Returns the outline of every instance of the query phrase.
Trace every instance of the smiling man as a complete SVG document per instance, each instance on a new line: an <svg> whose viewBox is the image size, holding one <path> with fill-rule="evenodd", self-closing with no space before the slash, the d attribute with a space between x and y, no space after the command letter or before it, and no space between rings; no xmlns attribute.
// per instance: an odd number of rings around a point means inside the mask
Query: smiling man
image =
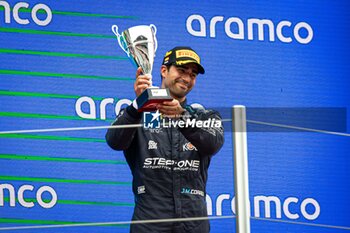
<svg viewBox="0 0 350 233"><path fill-rule="evenodd" d="M133 220L144 220L207 217L206 200L206 185L210 161L213 155L223 146L224 138L220 115L215 111L200 108L196 109L187 104L187 94L194 88L198 74L204 74L204 69L196 52L189 47L176 47L166 53L160 71L162 79L162 88L168 88L173 100L164 102L156 107L166 118L179 122L183 121L191 124L173 124L171 128L162 126L156 131L146 128L112 128L107 131L106 140L109 146L116 150L123 150L126 159L133 175L133 191L135 198L135 204ZM130 233L183 233L206 233L210 231L209 221L205 219L193 221L172 221L159 223L135 224L130 225ZM138 124L142 121L142 113L137 112L137 105L135 101L120 113L113 125ZM136 80L134 84L134 90L137 98L146 88L151 87L150 76L142 74L141 67L136 71ZM208 122L213 120L221 124L207 124L201 122ZM202 124L194 124L195 121Z"/></svg>

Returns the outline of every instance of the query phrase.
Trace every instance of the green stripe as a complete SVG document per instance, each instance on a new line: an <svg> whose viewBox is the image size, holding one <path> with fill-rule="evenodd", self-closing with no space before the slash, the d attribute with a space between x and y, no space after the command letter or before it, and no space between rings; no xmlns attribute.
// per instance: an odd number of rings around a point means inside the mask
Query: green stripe
<svg viewBox="0 0 350 233"><path fill-rule="evenodd" d="M56 119L75 120L86 120L80 117L76 116L68 116L56 115L42 114L28 113L10 112L0 112L0 117L15 117L30 118L49 119ZM90 119L86 119L88 120L92 120Z"/></svg>
<svg viewBox="0 0 350 233"><path fill-rule="evenodd" d="M19 33L33 34L44 35L50 35L63 36L84 37L93 38L112 39L116 39L116 36L114 35L110 35L90 34L79 33L67 32L54 31L38 30L29 29L11 28L6 28L0 27L0 32Z"/></svg>
<svg viewBox="0 0 350 233"><path fill-rule="evenodd" d="M10 112L0 112L0 117L13 117L28 118L46 119L65 120L76 120L97 121L101 121L109 123L111 123L115 120L113 119L107 119L105 120L97 118L95 119L88 119L82 118L78 116L68 116L58 115L42 114L30 113Z"/></svg>
<svg viewBox="0 0 350 233"><path fill-rule="evenodd" d="M69 222L65 221L49 220L43 220L25 219L20 219L4 218L0 218L0 223L13 223L30 224L35 224L52 225L56 225L63 224L61 225L67 224L71 224L80 223L82 222Z"/></svg>
<svg viewBox="0 0 350 233"><path fill-rule="evenodd" d="M26 50L8 49L4 48L0 48L0 53L14 54L31 55L53 56L64 57L70 57L83 58L102 59L124 60L128 60L128 57L110 56L100 55L84 54L67 53L59 52L42 51Z"/></svg>
<svg viewBox="0 0 350 233"><path fill-rule="evenodd" d="M50 140L67 141L71 141L90 142L94 142L105 143L105 139L91 138L87 138L69 137L59 136L43 135L25 134L0 134L0 138L8 138L25 139L29 139L46 140Z"/></svg>
<svg viewBox="0 0 350 233"><path fill-rule="evenodd" d="M6 90L0 90L0 95L13 96L18 96L33 97L52 98L72 99L76 99L81 97L82 96L76 95L68 95L60 94L48 93L30 92L9 91ZM96 97L92 96L89 98L92 98L94 100L102 100L106 97ZM116 100L118 100L117 98Z"/></svg>
<svg viewBox="0 0 350 233"><path fill-rule="evenodd" d="M78 205L84 205L103 206L116 206L123 207L121 206L128 207L133 207L134 205L134 203L119 202L99 202L87 201L69 200L57 200L58 205L59 204ZM29 198L25 198L23 199L27 202L30 202L37 203L37 199ZM52 200L47 199L43 199L44 203L48 203ZM8 203L9 201L9 197L4 197L4 201ZM18 204L18 200L16 197L16 201Z"/></svg>
<svg viewBox="0 0 350 233"><path fill-rule="evenodd" d="M70 12L60 11L52 10L52 12L53 14L62 15L76 16L91 17L106 18L121 19L125 19L138 20L139 18L135 16L123 16L117 15L99 14L93 13L75 12Z"/></svg>
<svg viewBox="0 0 350 233"><path fill-rule="evenodd" d="M73 12L63 11L51 10L52 14L55 15L61 15L76 16L91 17L104 18L123 19L128 19L135 20L139 19L138 17L134 16L113 15L105 14L88 13L84 12ZM19 12L27 12L31 13L32 12L32 8L21 8L20 7ZM36 12L42 14L42 13L46 14L47 13L43 10L40 10ZM4 8L2 7L1 6L0 11L4 11ZM12 6L11 9L12 10L13 10Z"/></svg>
<svg viewBox="0 0 350 233"><path fill-rule="evenodd" d="M108 80L119 80L130 81L134 81L133 79L124 77L118 77L98 76L90 75L70 74L59 73L41 72L30 71L14 70L0 70L0 74L19 75L37 76L44 77L53 77L70 78L89 79Z"/></svg>
<svg viewBox="0 0 350 233"><path fill-rule="evenodd" d="M20 160L33 161L46 161L63 162L67 162L86 163L105 164L119 164L117 165L124 164L122 165L128 164L124 161L118 160L94 160L90 159L70 158L64 158L56 157L42 156L26 155L6 154L0 154L0 159Z"/></svg>
<svg viewBox="0 0 350 233"><path fill-rule="evenodd" d="M75 95L67 95L59 94L47 93L29 92L8 91L5 90L0 90L0 95L13 96L18 96L35 97L54 98L74 99L76 99L80 97L81 96ZM98 100L102 100L101 96L96 98L101 98Z"/></svg>
<svg viewBox="0 0 350 233"><path fill-rule="evenodd" d="M0 218L0 223L9 223L24 224L43 225L61 225L74 224L78 224L91 223L89 222L70 222L66 221L50 220L42 220L26 219L22 219L4 218ZM125 228L130 226L128 224L116 225L110 224L112 225L103 225L106 226L111 226Z"/></svg>
<svg viewBox="0 0 350 233"><path fill-rule="evenodd" d="M32 177L7 176L1 176L0 174L0 180L13 181L23 181L38 182L42 182L61 183L65 183L84 184L96 184L115 185L130 186L132 182L124 182L108 181L88 180L78 180L72 179L52 178Z"/></svg>
<svg viewBox="0 0 350 233"><path fill-rule="evenodd" d="M67 200L58 200L57 203L62 204L80 205L89 205L106 206L117 206L122 207L120 206L129 207L133 207L134 205L134 203L130 203L114 202L97 202L85 201Z"/></svg>

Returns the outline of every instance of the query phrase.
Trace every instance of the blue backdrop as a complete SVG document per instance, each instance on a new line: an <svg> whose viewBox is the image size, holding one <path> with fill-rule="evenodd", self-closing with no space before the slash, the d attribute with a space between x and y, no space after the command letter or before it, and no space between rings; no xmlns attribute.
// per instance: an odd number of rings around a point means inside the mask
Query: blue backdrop
<svg viewBox="0 0 350 233"><path fill-rule="evenodd" d="M207 73L198 77L196 86L188 97L189 103L199 103L208 107L230 110L231 105L238 104L256 108L314 108L348 108L350 103L349 85L349 48L347 36L349 29L349 4L345 1L330 2L278 1L218 1L214 3L194 1L117 1L98 0L52 1L47 0L22 2L9 0L0 2L0 131L110 125L122 105L134 99L133 85L135 70L119 46L110 26L117 24L121 31L133 26L155 24L157 28L158 47L153 72L155 85L160 85L159 70L162 58L167 50L179 45L189 45L199 53ZM105 130L84 130L59 132L16 134L0 134L0 229L5 227L122 221L130 221L133 209L133 196L131 190L131 175L122 153L111 150L104 141ZM292 222L274 222L252 219L252 232L344 232L340 229L293 224L302 223L349 227L349 162L350 146L348 137L323 133L266 131L258 132L252 130L248 135L248 142L251 212L253 217ZM225 145L213 159L209 170L208 193L208 211L210 216L232 215L234 199L231 128L225 124ZM28 230L21 232L128 232L129 225L122 226L80 227ZM212 232L233 232L236 226L233 219L211 221ZM350 119L344 115L339 118L329 118L330 122L341 122L344 134L350 131L345 122ZM108 98L112 98L105 108L99 105ZM291 121L282 123L293 125Z"/></svg>

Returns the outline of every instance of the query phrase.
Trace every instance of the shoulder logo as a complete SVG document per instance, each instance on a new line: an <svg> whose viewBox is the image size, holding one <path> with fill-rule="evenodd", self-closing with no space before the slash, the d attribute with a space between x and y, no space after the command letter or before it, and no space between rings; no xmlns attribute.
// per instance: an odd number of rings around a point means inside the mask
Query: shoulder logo
<svg viewBox="0 0 350 233"><path fill-rule="evenodd" d="M143 185L144 186L139 186L138 189L138 194L141 194L146 193L145 186Z"/></svg>
<svg viewBox="0 0 350 233"><path fill-rule="evenodd" d="M188 142L184 144L183 147L183 151L194 151L192 150L198 151L196 147L190 142Z"/></svg>
<svg viewBox="0 0 350 233"><path fill-rule="evenodd" d="M149 150L154 149L159 149L157 147L157 143L155 141L151 140L149 140L148 144L148 148Z"/></svg>

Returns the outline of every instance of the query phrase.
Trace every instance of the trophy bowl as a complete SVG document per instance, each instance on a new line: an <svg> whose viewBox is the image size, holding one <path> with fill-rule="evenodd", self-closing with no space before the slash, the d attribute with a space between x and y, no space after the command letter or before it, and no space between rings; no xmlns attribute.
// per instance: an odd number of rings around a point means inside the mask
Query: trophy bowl
<svg viewBox="0 0 350 233"><path fill-rule="evenodd" d="M142 68L143 74L147 74L151 75L152 73L153 66L155 54L158 46L156 35L157 30L155 25L152 24L148 25L140 25L129 28L123 31L121 35L118 31L118 25L112 25L112 31L117 37L119 45L121 48L127 55L132 64L137 68L140 67ZM137 103L139 112L148 111L152 111L156 110L156 105L165 101L166 100L172 100L168 89L161 89L157 87L152 85L152 79L151 82L151 86L141 93L142 94L135 99Z"/></svg>

